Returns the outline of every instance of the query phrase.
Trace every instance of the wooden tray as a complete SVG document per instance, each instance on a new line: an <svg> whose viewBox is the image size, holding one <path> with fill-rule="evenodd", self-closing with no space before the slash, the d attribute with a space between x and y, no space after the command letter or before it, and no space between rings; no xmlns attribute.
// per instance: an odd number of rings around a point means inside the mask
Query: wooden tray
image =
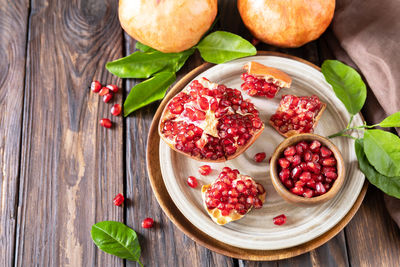
<svg viewBox="0 0 400 267"><path fill-rule="evenodd" d="M342 220L332 228L324 234L306 243L294 247L277 250L252 250L239 248L228 245L215 239L201 231L188 221L182 214L176 206L167 191L161 174L159 158L159 144L160 138L158 134L158 125L161 113L166 104L175 94L183 89L194 77L213 66L213 64L205 63L189 73L178 82L169 92L160 105L155 115L150 129L147 147L147 167L152 188L161 207L174 224L188 236L195 241L213 251L232 257L248 260L274 260L287 258L302 254L318 247L327 242L343 229L355 214L361 204L367 189L367 183L365 183L354 205ZM296 57L274 52L259 52L258 55L271 55L290 58L301 62L320 70L317 66L307 61Z"/></svg>

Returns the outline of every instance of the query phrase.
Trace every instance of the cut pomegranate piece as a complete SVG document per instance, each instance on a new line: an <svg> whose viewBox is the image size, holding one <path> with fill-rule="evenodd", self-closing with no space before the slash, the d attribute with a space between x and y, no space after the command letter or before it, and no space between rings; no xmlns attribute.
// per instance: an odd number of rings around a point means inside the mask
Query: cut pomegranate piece
<svg viewBox="0 0 400 267"><path fill-rule="evenodd" d="M114 205L119 206L121 206L123 204L124 200L124 196L120 193L116 195L113 200Z"/></svg>
<svg viewBox="0 0 400 267"><path fill-rule="evenodd" d="M243 67L248 72L242 74L241 78L244 82L241 86L242 89L247 92L248 95L253 96L260 96L269 98L273 98L282 87L289 88L291 84L292 79L285 73L277 69L270 67L268 67L256 62L249 62Z"/></svg>
<svg viewBox="0 0 400 267"><path fill-rule="evenodd" d="M151 218L146 218L142 221L141 226L142 224L142 228L152 228L154 224L154 220Z"/></svg>
<svg viewBox="0 0 400 267"><path fill-rule="evenodd" d="M235 89L227 88L226 86L213 83L204 78L194 81L168 102L162 114L159 126L159 133L163 140L173 149L197 160L213 162L220 162L235 158L247 149L258 137L264 128L263 124L254 105L248 100L244 100L240 91Z"/></svg>
<svg viewBox="0 0 400 267"><path fill-rule="evenodd" d="M283 214L280 215L273 218L273 223L276 225L281 225L285 224L287 219L285 215Z"/></svg>
<svg viewBox="0 0 400 267"><path fill-rule="evenodd" d="M266 153L262 152L260 153L255 154L254 159L256 162L262 162L266 157Z"/></svg>
<svg viewBox="0 0 400 267"><path fill-rule="evenodd" d="M189 176L187 180L187 183L190 187L195 188L196 188L198 184L197 179L193 176Z"/></svg>
<svg viewBox="0 0 400 267"><path fill-rule="evenodd" d="M199 172L200 174L205 176L210 174L212 170L210 166L208 165L204 165L199 167Z"/></svg>
<svg viewBox="0 0 400 267"><path fill-rule="evenodd" d="M241 218L254 207L254 208L258 209L262 207L266 196L266 192L264 188L261 184L257 183L249 176L240 174L238 170L233 170L228 167L224 167L216 180L211 184L202 186L202 195L204 207L214 222L221 225L237 220Z"/></svg>
<svg viewBox="0 0 400 267"><path fill-rule="evenodd" d="M269 123L283 136L288 137L301 133L312 133L326 107L326 104L320 101L318 97L314 95L310 97L306 96L283 95L278 108L275 114L271 116Z"/></svg>

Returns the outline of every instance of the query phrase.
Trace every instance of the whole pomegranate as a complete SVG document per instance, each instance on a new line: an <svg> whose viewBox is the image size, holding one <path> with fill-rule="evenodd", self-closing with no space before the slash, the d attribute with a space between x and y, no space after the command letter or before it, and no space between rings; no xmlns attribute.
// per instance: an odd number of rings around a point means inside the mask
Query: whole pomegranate
<svg viewBox="0 0 400 267"><path fill-rule="evenodd" d="M180 52L190 48L198 43L203 34L209 29L217 14L217 0L176 0L172 1L168 0L119 0L119 18L121 26L129 35L142 43L162 52L168 53L173 52Z"/></svg>
<svg viewBox="0 0 400 267"><path fill-rule="evenodd" d="M238 8L243 21L246 26L256 38L266 43L282 47L297 47L316 39L324 32L330 23L333 17L335 6L335 0L238 0Z"/></svg>

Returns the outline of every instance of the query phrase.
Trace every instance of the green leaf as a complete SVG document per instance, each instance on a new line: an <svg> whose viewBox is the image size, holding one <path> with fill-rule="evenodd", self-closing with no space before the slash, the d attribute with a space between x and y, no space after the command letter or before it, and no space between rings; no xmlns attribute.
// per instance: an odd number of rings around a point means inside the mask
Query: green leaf
<svg viewBox="0 0 400 267"><path fill-rule="evenodd" d="M366 97L366 86L357 71L339 61L335 60L327 60L322 63L321 70L327 82L332 86L334 91L336 95L343 103L350 114L354 115L358 113L364 105Z"/></svg>
<svg viewBox="0 0 400 267"><path fill-rule="evenodd" d="M226 62L235 59L248 56L255 55L257 52L256 48L249 42L241 37L237 35L227 32L221 31L217 31L210 34L200 41L197 47L203 59L206 61L217 64Z"/></svg>
<svg viewBox="0 0 400 267"><path fill-rule="evenodd" d="M135 47L137 49L141 51L142 52L151 52L158 51L154 49L149 46L145 45L138 41L137 40Z"/></svg>
<svg viewBox="0 0 400 267"><path fill-rule="evenodd" d="M106 66L107 70L113 74L121 78L148 78L156 73L161 72L177 72L184 64L190 55L194 53L195 50L193 48L179 53L164 53L157 51L145 52L138 51L126 57L107 63Z"/></svg>
<svg viewBox="0 0 400 267"><path fill-rule="evenodd" d="M136 232L122 223L114 221L103 221L93 225L91 231L91 235L93 240L97 247L105 252L116 256L120 258L138 262L142 265L139 260L141 252L140 244L139 244Z"/></svg>
<svg viewBox="0 0 400 267"><path fill-rule="evenodd" d="M360 169L366 176L370 183L377 187L385 193L396 198L400 198L400 176L392 177L388 177L379 173L375 170L373 166L371 166L364 152L364 145L362 139L357 139L355 143L355 151L357 156Z"/></svg>
<svg viewBox="0 0 400 267"><path fill-rule="evenodd" d="M392 133L379 130L366 130L364 134L364 150L370 164L373 165L378 172L386 176L392 177L395 176L400 176L400 138Z"/></svg>
<svg viewBox="0 0 400 267"><path fill-rule="evenodd" d="M400 127L400 111L398 112L397 112L384 119L383 121L378 124L379 126L384 127Z"/></svg>
<svg viewBox="0 0 400 267"><path fill-rule="evenodd" d="M175 73L171 72L163 72L155 74L155 76L136 85L132 88L129 94L124 103L124 116L128 115L132 112L138 109L155 101L162 99L165 95L166 91L169 87L176 79Z"/></svg>

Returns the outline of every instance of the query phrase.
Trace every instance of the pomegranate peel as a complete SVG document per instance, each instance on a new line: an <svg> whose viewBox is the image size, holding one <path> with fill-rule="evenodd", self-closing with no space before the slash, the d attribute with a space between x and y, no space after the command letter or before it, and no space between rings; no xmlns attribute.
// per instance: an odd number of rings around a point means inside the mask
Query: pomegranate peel
<svg viewBox="0 0 400 267"><path fill-rule="evenodd" d="M284 72L278 69L272 67L266 66L257 62L252 61L244 65L243 69L247 71L247 73L251 75L256 77L265 79L267 81L271 80L271 82L282 88L290 88L292 81L291 77L287 74Z"/></svg>

